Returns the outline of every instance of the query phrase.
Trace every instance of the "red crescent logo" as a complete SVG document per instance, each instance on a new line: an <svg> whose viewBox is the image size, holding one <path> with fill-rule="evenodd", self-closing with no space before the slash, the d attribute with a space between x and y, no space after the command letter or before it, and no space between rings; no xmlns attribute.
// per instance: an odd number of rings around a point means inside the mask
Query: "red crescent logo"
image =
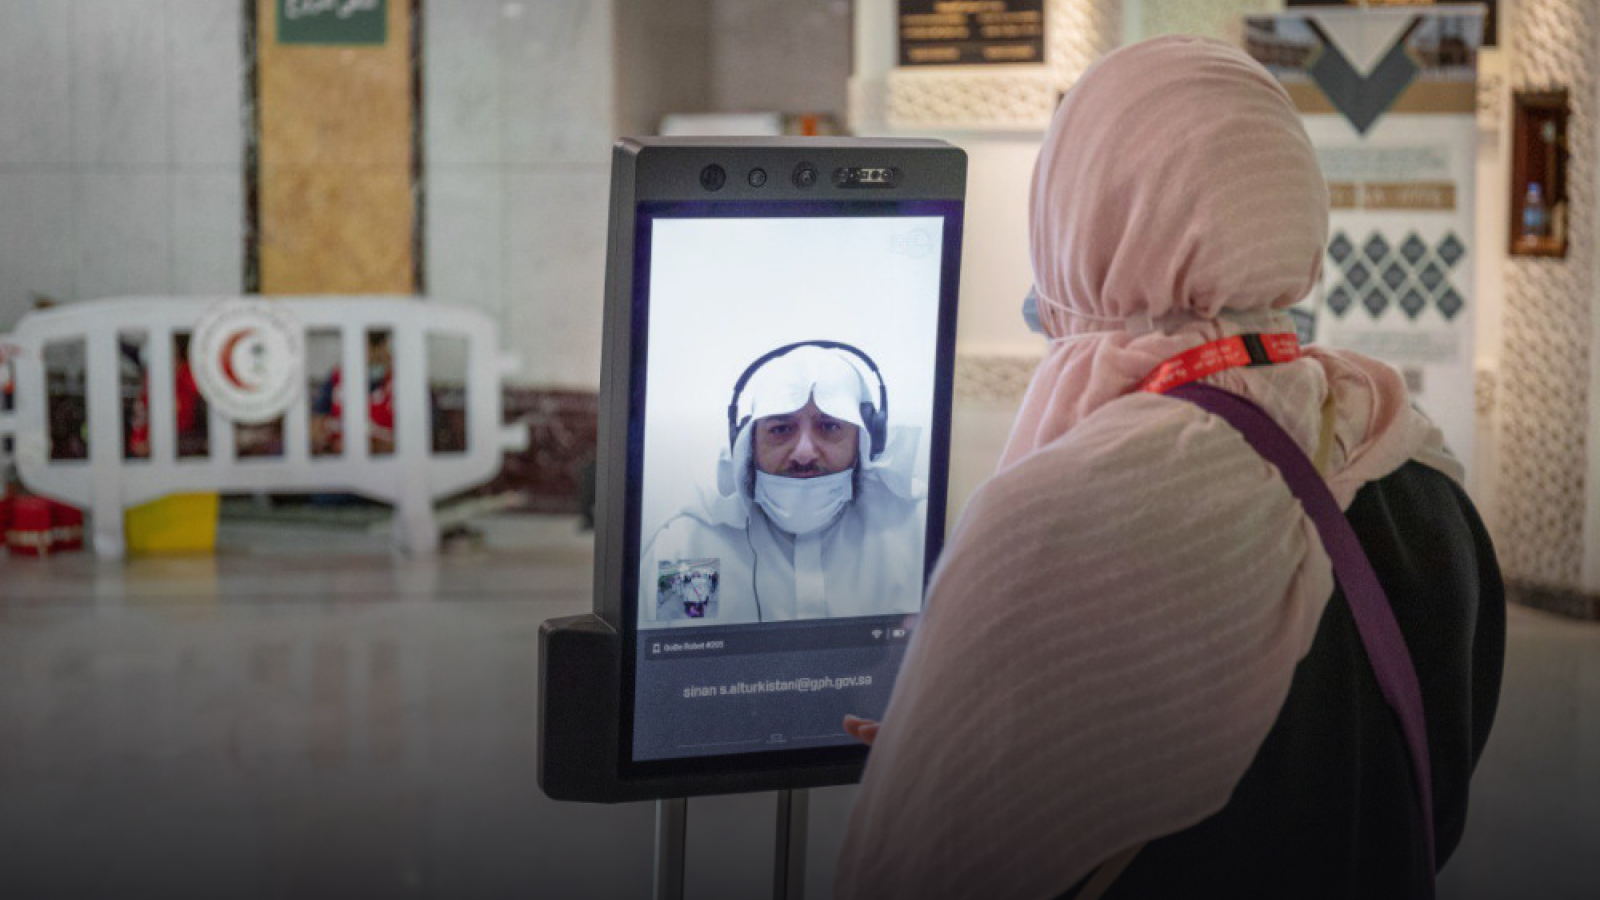
<svg viewBox="0 0 1600 900"><path fill-rule="evenodd" d="M242 391L253 391L257 386L244 382L233 369L233 356L238 343L254 334L254 329L247 328L233 334L226 340L220 350L220 362L222 374L234 387Z"/></svg>

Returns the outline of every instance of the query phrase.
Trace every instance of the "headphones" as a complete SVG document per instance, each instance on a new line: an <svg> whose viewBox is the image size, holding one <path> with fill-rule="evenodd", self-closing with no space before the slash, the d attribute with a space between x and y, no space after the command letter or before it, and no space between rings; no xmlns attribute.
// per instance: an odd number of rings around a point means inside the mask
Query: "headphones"
<svg viewBox="0 0 1600 900"><path fill-rule="evenodd" d="M750 420L749 416L738 418L738 403L743 390L756 371L772 360L802 347L815 347L845 351L860 359L873 374L879 384L879 401L876 407L869 401L860 403L860 414L870 441L870 458L875 459L881 454L886 444L888 406L886 385L876 364L867 354L850 344L834 341L812 340L793 343L779 347L759 357L746 368L736 382L728 409L729 437L730 448L735 444L739 430Z"/></svg>

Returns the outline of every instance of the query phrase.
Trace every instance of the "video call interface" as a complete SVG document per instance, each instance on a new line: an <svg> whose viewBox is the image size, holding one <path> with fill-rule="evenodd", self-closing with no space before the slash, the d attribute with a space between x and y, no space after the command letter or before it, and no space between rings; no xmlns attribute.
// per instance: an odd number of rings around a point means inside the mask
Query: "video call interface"
<svg viewBox="0 0 1600 900"><path fill-rule="evenodd" d="M642 762L852 745L842 723L845 714L881 717L922 604L925 574L943 528L929 536L929 483L944 263L958 203L909 201L848 205L640 204L636 245L632 435L636 572L632 605L632 760Z"/></svg>

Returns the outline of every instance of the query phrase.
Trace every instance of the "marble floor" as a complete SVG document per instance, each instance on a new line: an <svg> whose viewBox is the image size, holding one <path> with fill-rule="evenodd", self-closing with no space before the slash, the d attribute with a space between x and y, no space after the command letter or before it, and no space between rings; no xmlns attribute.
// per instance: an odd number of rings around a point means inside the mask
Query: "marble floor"
<svg viewBox="0 0 1600 900"><path fill-rule="evenodd" d="M593 549L572 519L503 517L483 520L484 542L424 563L393 558L380 534L230 522L217 556L100 563L83 553L44 560L0 558L0 898L644 898L650 893L653 810L648 804L596 807L549 802L534 784L535 635L543 619L588 610ZM1600 897L1600 628L1518 608L1511 615L1509 663L1499 722L1479 771L1469 834L1443 875L1441 897ZM688 893L692 899L769 897L775 803L771 794L694 800L689 806ZM826 898L852 788L812 792L807 897Z"/></svg>

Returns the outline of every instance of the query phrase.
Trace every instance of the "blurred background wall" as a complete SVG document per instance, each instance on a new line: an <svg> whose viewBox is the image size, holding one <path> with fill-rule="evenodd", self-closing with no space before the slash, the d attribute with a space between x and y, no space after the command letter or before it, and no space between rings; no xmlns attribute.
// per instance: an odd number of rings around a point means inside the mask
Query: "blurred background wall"
<svg viewBox="0 0 1600 900"><path fill-rule="evenodd" d="M524 384L596 389L610 145L618 135L652 132L664 112L772 109L810 112L843 118L850 57L850 6L841 0L526 0L419 2L425 295L490 310L505 324L505 341L525 357ZM237 293L245 288L245 151L250 127L244 14L254 3L225 0L8 0L0 6L0 328L10 327L39 294L60 301L145 293ZM394 15L409 12L407 0L393 0Z"/></svg>
<svg viewBox="0 0 1600 900"><path fill-rule="evenodd" d="M863 134L932 134L964 146L971 158L968 241L964 263L952 510L989 470L1042 343L1024 330L1017 312L1030 280L1026 250L1025 193L1045 114L1088 62L1119 43L1164 33L1199 33L1236 41L1240 15L1283 9L1283 0L1048 0L1047 62L1035 72L935 73L896 70L893 0L390 0L390 15L417 34L411 65L415 208L412 287L432 300L483 308L500 321L504 344L525 359L509 404L514 414L548 413L549 433L590 429L597 385L610 143L618 136L653 132L667 113L758 111L820 116L825 124ZM61 302L133 294L236 294L256 286L263 249L317 231L316 214L291 215L265 229L248 159L261 124L262 69L277 63L247 46L248 17L275 8L272 0L8 0L0 5L0 330L9 327L41 296ZM1592 228L1594 109L1600 8L1588 0L1507 0L1498 4L1500 43L1481 57L1478 247L1500 247L1507 219L1507 109L1511 90L1569 86L1573 99L1574 254L1559 262L1477 255L1479 456L1470 483L1518 579L1551 591L1600 591L1600 422L1593 408L1600 377ZM321 78L361 67L363 49L335 49ZM965 80L964 109L934 108L951 78ZM289 281L283 290L357 290L357 285ZM557 455L564 473L583 459L584 446L568 446ZM522 470L534 469L547 438L538 434ZM392 291L406 286L374 278L359 290ZM396 227L395 214L383 213L373 227Z"/></svg>
<svg viewBox="0 0 1600 900"><path fill-rule="evenodd" d="M140 293L236 293L240 290L244 128L240 4L198 0L16 0L0 4L0 328L9 328L30 305L34 292L62 301Z"/></svg>

